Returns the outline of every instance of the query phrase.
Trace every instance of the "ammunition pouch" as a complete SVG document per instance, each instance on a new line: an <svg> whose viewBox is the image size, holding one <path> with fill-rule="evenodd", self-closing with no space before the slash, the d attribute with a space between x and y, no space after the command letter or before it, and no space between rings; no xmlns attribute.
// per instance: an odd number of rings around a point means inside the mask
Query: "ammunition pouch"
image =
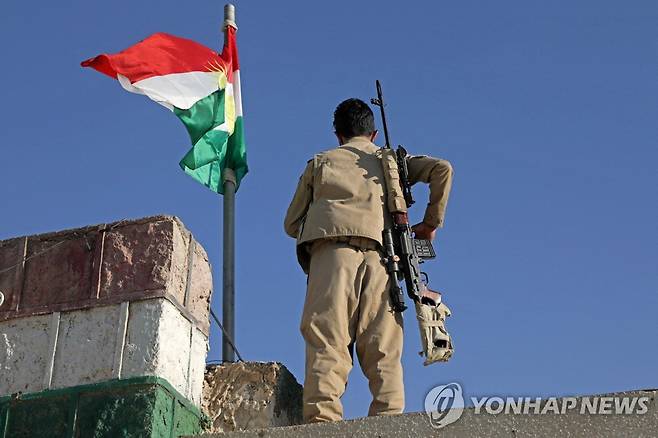
<svg viewBox="0 0 658 438"><path fill-rule="evenodd" d="M387 204L388 208L391 213L407 213L407 206L401 186L399 169L398 168L396 151L392 149L380 149L381 159L384 172L385 183L387 195Z"/></svg>
<svg viewBox="0 0 658 438"><path fill-rule="evenodd" d="M425 358L424 365L426 366L436 362L444 362L449 360L454 351L453 345L450 336L445 327L445 319L451 315L451 311L446 305L441 302L437 305L424 304L416 300L415 304L417 320L418 320L423 351L419 352L419 355Z"/></svg>

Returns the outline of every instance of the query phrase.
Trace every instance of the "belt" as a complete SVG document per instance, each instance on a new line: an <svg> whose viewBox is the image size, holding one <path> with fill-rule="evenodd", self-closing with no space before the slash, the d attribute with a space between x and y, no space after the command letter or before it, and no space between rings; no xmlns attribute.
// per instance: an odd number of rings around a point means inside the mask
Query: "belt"
<svg viewBox="0 0 658 438"><path fill-rule="evenodd" d="M369 238L354 236L337 236L324 238L311 241L306 244L307 250L311 253L315 251L315 249L324 244L334 242L343 243L360 250L380 250L380 244L374 240Z"/></svg>
<svg viewBox="0 0 658 438"><path fill-rule="evenodd" d="M353 236L338 236L329 239L331 240L347 244L354 247L365 250L377 250L381 247L378 242L372 239L363 237Z"/></svg>

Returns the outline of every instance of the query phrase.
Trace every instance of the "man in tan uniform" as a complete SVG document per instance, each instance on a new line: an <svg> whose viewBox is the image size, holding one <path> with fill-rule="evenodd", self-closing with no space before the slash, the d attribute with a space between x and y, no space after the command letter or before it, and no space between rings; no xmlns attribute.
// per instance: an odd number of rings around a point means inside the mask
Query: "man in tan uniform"
<svg viewBox="0 0 658 438"><path fill-rule="evenodd" d="M373 142L377 133L371 108L359 99L348 99L337 107L334 114L334 128L340 147L316 155L307 164L285 218L285 231L297 241L298 259L308 277L306 298L301 323L301 331L306 343L306 365L303 398L303 415L307 422L336 421L342 419L343 411L340 399L345 390L352 363L354 345L360 366L368 380L373 399L368 415L400 414L404 408L404 395L401 359L403 336L401 314L390 309L389 278L383 260L382 231L392 223L386 204L386 189L379 148ZM416 237L433 239L437 228L442 226L453 174L451 165L447 161L426 156L410 156L408 162L410 183L422 182L430 184L430 195L423 222L414 227Z"/></svg>

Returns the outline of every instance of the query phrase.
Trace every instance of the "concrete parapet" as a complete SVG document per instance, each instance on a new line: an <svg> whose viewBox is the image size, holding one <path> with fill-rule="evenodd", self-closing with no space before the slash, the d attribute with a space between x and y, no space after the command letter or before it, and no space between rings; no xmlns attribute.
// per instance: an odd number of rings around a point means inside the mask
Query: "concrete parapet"
<svg viewBox="0 0 658 438"><path fill-rule="evenodd" d="M354 420L264 429L256 429L224 433L206 433L196 438L294 438L298 437L331 438L344 437L367 438L373 437L384 438L401 438L434 437L459 438L482 437L502 438L517 437L584 437L658 437L658 406L656 401L657 389L604 395L615 398L648 398L647 410L641 413L597 414L582 413L578 410L570 410L565 413L531 414L517 414L511 413L489 414L484 412L476 413L474 408L467 408L456 422L439 429L432 428L427 414L420 413L364 418ZM578 404L583 402L580 396Z"/></svg>
<svg viewBox="0 0 658 438"><path fill-rule="evenodd" d="M173 387L196 405L200 405L208 342L207 337L184 317L173 304L163 298L152 299L93 308L0 321L0 396L17 393L28 393L100 382L105 380L143 376L156 376L166 379Z"/></svg>
<svg viewBox="0 0 658 438"><path fill-rule="evenodd" d="M152 377L139 377L126 380L110 380L100 384L86 385L9 397L0 397L0 438L25 437L53 437L70 438L87 437L104 438L127 437L142 437L146 438L173 437L201 432L207 422L207 418L164 380Z"/></svg>
<svg viewBox="0 0 658 438"><path fill-rule="evenodd" d="M173 304L200 330L207 336L209 328L209 304L212 287L211 272L206 252L177 218L170 216L157 216L134 220L128 220L77 229L11 239L0 241L0 290L5 298L0 305L0 321L94 307L152 298L166 298Z"/></svg>
<svg viewBox="0 0 658 438"><path fill-rule="evenodd" d="M302 423L302 388L293 375L280 363L241 362L228 364L212 365L207 368L204 384L202 407L211 420L211 431L221 432L292 425Z"/></svg>

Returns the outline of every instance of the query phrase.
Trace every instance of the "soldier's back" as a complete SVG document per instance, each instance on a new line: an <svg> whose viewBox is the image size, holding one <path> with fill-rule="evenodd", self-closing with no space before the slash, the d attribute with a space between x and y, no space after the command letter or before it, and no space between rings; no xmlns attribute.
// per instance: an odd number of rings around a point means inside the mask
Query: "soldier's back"
<svg viewBox="0 0 658 438"><path fill-rule="evenodd" d="M381 243L381 234L390 217L386 208L384 178L378 147L369 141L360 139L315 155L314 160L313 187L313 199L308 211L300 241L309 241L321 238L341 236L356 236L369 238Z"/></svg>

